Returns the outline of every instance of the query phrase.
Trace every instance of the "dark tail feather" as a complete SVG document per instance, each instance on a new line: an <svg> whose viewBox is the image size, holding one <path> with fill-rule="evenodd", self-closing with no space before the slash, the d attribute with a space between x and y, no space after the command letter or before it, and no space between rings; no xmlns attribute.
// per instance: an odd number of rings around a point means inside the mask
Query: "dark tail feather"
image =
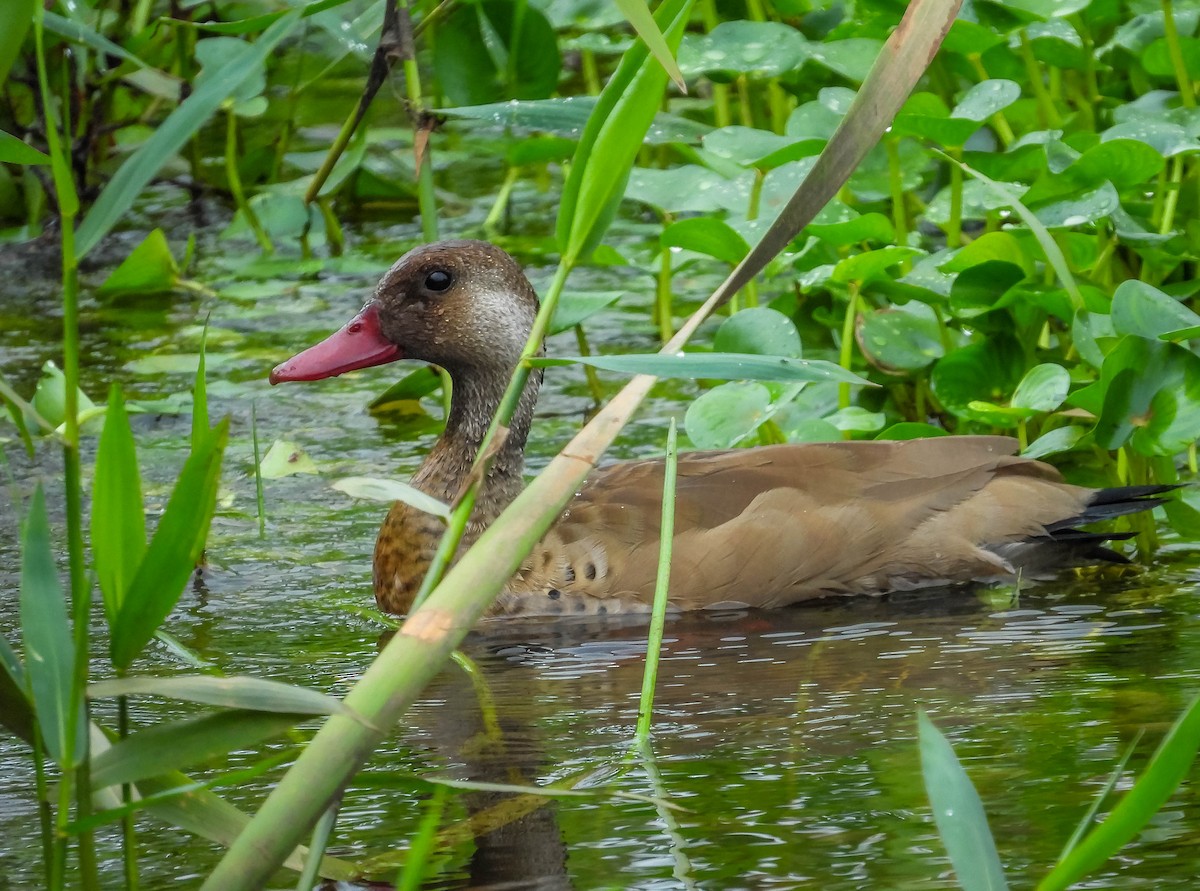
<svg viewBox="0 0 1200 891"><path fill-rule="evenodd" d="M1047 527L1047 531L1056 538L1060 537L1058 533L1072 530L1075 526L1087 524L1147 510L1163 504L1168 499L1155 497L1179 488L1179 484L1118 487L1097 490L1080 515L1062 520ZM1114 540L1117 536L1102 536Z"/></svg>
<svg viewBox="0 0 1200 891"><path fill-rule="evenodd" d="M1104 546L1105 542L1127 540L1135 537L1135 533L1090 532L1076 527L1155 508L1168 500L1160 496L1181 487L1177 485L1146 485L1141 486L1117 487L1097 490L1080 514L1057 522L1046 527L1048 536L1013 545L998 552L1036 577L1044 573L1052 575L1054 569L1066 565L1102 562L1115 563L1129 563L1128 559L1121 554Z"/></svg>

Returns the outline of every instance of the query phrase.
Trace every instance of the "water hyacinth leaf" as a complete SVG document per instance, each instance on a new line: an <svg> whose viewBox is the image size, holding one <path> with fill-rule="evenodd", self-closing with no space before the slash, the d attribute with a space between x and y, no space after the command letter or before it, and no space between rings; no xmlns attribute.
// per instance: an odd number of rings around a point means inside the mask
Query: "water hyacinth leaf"
<svg viewBox="0 0 1200 891"><path fill-rule="evenodd" d="M76 259L82 259L126 213L144 188L170 158L177 153L200 128L210 120L228 96L235 92L244 81L262 69L263 64L299 19L300 12L294 10L270 26L253 45L248 45L236 60L215 72L166 118L146 141L126 159L117 172L104 188L79 227L76 242Z"/></svg>
<svg viewBox="0 0 1200 891"><path fill-rule="evenodd" d="M954 253L952 257L938 268L945 272L961 272L986 262L1004 262L1014 265L1027 274L1033 274L1034 265L1018 238L1010 232L1000 231L985 233Z"/></svg>
<svg viewBox="0 0 1200 891"><path fill-rule="evenodd" d="M598 245L615 213L636 154L660 104L667 77L663 68L650 58L644 44L636 43L624 56L589 116L560 199L556 236L562 255L562 265L571 268ZM665 0L656 11L655 20L671 48L677 48L691 9L692 0ZM593 156L603 162L592 163Z"/></svg>
<svg viewBox="0 0 1200 891"><path fill-rule="evenodd" d="M331 487L352 497L387 502L401 501L424 512L448 520L451 513L451 507L438 499L408 484L395 480L365 477L349 477L334 482Z"/></svg>
<svg viewBox="0 0 1200 891"><path fill-rule="evenodd" d="M437 109L439 115L501 130L536 131L578 139L597 103L597 97L580 96L538 100L514 101L473 106ZM711 130L710 126L671 114L657 113L643 139L644 144L653 145L670 143L699 144L704 135Z"/></svg>
<svg viewBox="0 0 1200 891"><path fill-rule="evenodd" d="M266 712L311 715L341 715L354 718L354 713L335 697L310 689L276 681L247 677L218 677L207 675L180 675L171 677L128 677L102 681L89 685L88 696L92 699L137 695L149 695L227 708Z"/></svg>
<svg viewBox="0 0 1200 891"><path fill-rule="evenodd" d="M152 231L99 287L97 293L103 296L113 296L125 294L146 295L170 292L179 283L179 267L172 254L164 232L160 228Z"/></svg>
<svg viewBox="0 0 1200 891"><path fill-rule="evenodd" d="M37 149L28 145L16 137L4 131L0 131L0 163L8 163L22 165L42 165L50 162L50 157Z"/></svg>
<svg viewBox="0 0 1200 891"><path fill-rule="evenodd" d="M991 79L976 84L967 90L950 114L952 118L966 119L982 123L995 114L1010 106L1020 98L1021 87L1013 81L1004 79Z"/></svg>
<svg viewBox="0 0 1200 891"><path fill-rule="evenodd" d="M739 311L724 321L714 337L713 349L715 353L736 353L799 358L802 350L800 336L792 320L781 312L765 307L753 307Z"/></svg>
<svg viewBox="0 0 1200 891"><path fill-rule="evenodd" d="M1155 396L1162 387L1177 377L1172 368L1172 351L1182 348L1159 341L1153 341L1133 335L1126 335L1105 358L1101 371L1102 405L1094 430L1095 442L1102 448L1113 450L1126 444L1136 429L1144 424Z"/></svg>
<svg viewBox="0 0 1200 891"><path fill-rule="evenodd" d="M1010 403L1011 407L1035 412L1048 412L1057 409L1066 397L1070 386L1070 375L1066 368L1054 363L1042 363L1029 370L1019 383Z"/></svg>
<svg viewBox="0 0 1200 891"><path fill-rule="evenodd" d="M1023 457L1034 458L1041 458L1070 451L1080 444L1088 432L1085 428L1074 426L1058 427L1046 433L1039 437L1020 453Z"/></svg>
<svg viewBox="0 0 1200 891"><path fill-rule="evenodd" d="M865 283L884 275L891 267L921 254L919 249L900 246L889 246L847 257L836 264L833 276L834 281L845 284L853 282Z"/></svg>
<svg viewBox="0 0 1200 891"><path fill-rule="evenodd" d="M825 419L840 431L858 433L874 433L882 429L886 420L885 414L881 412L872 412L860 406L853 405L839 410Z"/></svg>
<svg viewBox="0 0 1200 891"><path fill-rule="evenodd" d="M1159 746L1143 774L1102 822L1091 831L1037 886L1037 891L1060 891L1074 884L1114 855L1157 815L1181 782L1186 777L1200 747L1200 699L1196 699L1179 717Z"/></svg>
<svg viewBox="0 0 1200 891"><path fill-rule="evenodd" d="M223 756L235 750L248 748L285 731L309 715L305 713L284 713L234 709L182 720L154 725L132 733L93 758L91 764L91 780L95 789L132 782L186 768Z"/></svg>
<svg viewBox="0 0 1200 891"><path fill-rule="evenodd" d="M864 81L871 68L879 57L884 42L873 38L848 38L850 39L809 44L809 58L814 62L856 83Z"/></svg>
<svg viewBox="0 0 1200 891"><path fill-rule="evenodd" d="M1172 377L1160 382L1161 387L1151 401L1147 415L1134 431L1131 442L1134 449L1142 455L1172 456L1190 449L1200 438L1200 359L1194 353L1172 346Z"/></svg>
<svg viewBox="0 0 1200 891"><path fill-rule="evenodd" d="M146 529L141 480L133 436L120 387L114 384L110 391L104 428L98 443L92 494L91 539L93 562L102 595L107 620L111 628L146 550Z"/></svg>
<svg viewBox="0 0 1200 891"><path fill-rule="evenodd" d="M262 459L259 469L263 479L278 479L297 474L319 474L318 469L310 457L295 443L284 440L275 440Z"/></svg>
<svg viewBox="0 0 1200 891"><path fill-rule="evenodd" d="M51 757L63 768L74 765L84 750L85 719L81 701L72 714L72 695L74 671L74 650L66 609L65 596L53 558L44 494L40 485L34 491L22 532L20 591L20 615L25 654L26 676L35 707L43 742Z"/></svg>
<svg viewBox="0 0 1200 891"><path fill-rule="evenodd" d="M751 249L744 237L725 222L713 217L693 217L672 223L660 234L660 244L665 248L681 248L715 258L731 265L739 263Z"/></svg>
<svg viewBox="0 0 1200 891"><path fill-rule="evenodd" d="M914 301L901 308L890 308L868 313L857 330L858 343L864 355L873 365L890 372L910 372L926 368L945 354L940 321L931 306Z"/></svg>
<svg viewBox="0 0 1200 891"><path fill-rule="evenodd" d="M771 395L764 385L752 381L739 381L724 384L705 392L688 406L685 418L685 429L693 444L702 449L725 449L733 447L751 434L770 417Z"/></svg>
<svg viewBox="0 0 1200 891"><path fill-rule="evenodd" d="M945 429L921 422L901 422L892 425L885 429L874 438L881 440L905 440L945 436L949 434Z"/></svg>
<svg viewBox="0 0 1200 891"><path fill-rule="evenodd" d="M824 144L824 139L798 139L755 128L733 125L714 130L705 136L703 141L705 152L743 167L767 171L791 161L817 154Z"/></svg>
<svg viewBox="0 0 1200 891"><path fill-rule="evenodd" d="M950 857L959 885L966 891L1001 891L1008 887L982 804L976 791L948 741L921 709L918 718L922 774L939 833Z"/></svg>
<svg viewBox="0 0 1200 891"><path fill-rule="evenodd" d="M556 87L562 63L552 26L539 9L507 0L487 0L487 2L459 5L437 23L438 39L433 45L433 62L439 85L454 105L479 105L509 99L541 99L549 97Z"/></svg>
<svg viewBox="0 0 1200 891"><path fill-rule="evenodd" d="M839 246L862 244L867 242L886 243L893 241L896 235L891 221L879 212L866 214L855 214L845 219L830 223L814 221L807 226L804 231L832 245ZM819 220L824 215L817 215Z"/></svg>
<svg viewBox="0 0 1200 891"><path fill-rule="evenodd" d="M1119 334L1132 334L1151 339L1159 339L1163 335L1180 330L1200 326L1200 316L1182 303L1149 284L1138 280L1128 280L1120 284L1113 295L1111 313L1113 329Z"/></svg>
<svg viewBox="0 0 1200 891"><path fill-rule="evenodd" d="M595 314L611 305L624 295L624 291L597 291L593 292L565 291L560 296L549 330L550 334L559 333L579 325Z"/></svg>
<svg viewBox="0 0 1200 891"><path fill-rule="evenodd" d="M177 481L157 529L113 622L111 632L111 655L114 666L122 670L129 666L173 609L203 552L210 522L214 511L222 458L228 435L227 417L191 452Z"/></svg>
<svg viewBox="0 0 1200 891"><path fill-rule="evenodd" d="M820 360L807 360L747 354L716 354L692 353L675 355L655 354L640 354L534 359L530 364L544 367L558 365L583 364L605 370L629 374L645 374L662 377L799 382L834 381L873 386L871 382L831 362Z"/></svg>
<svg viewBox="0 0 1200 891"><path fill-rule="evenodd" d="M793 27L779 22L727 21L718 24L705 35L688 35L679 47L679 67L688 78L703 75L724 82L740 74L762 79L773 78L798 69L809 56L809 44L805 37ZM867 58L873 60L877 53L872 53Z"/></svg>
<svg viewBox="0 0 1200 891"><path fill-rule="evenodd" d="M1026 273L1021 267L1005 261L989 260L964 270L955 279L951 287L949 306L955 318L970 319L1002 307L1011 302L1005 298L1015 286L1026 278Z"/></svg>
<svg viewBox="0 0 1200 891"><path fill-rule="evenodd" d="M1039 222L1048 228L1076 227L1103 219L1120 207L1120 198L1114 186L1107 182L1099 187L1078 197L1066 198L1038 208L1034 211Z"/></svg>
<svg viewBox="0 0 1200 891"><path fill-rule="evenodd" d="M1177 48L1184 70L1191 79L1200 79L1200 38L1181 36L1177 36L1174 42L1174 47L1163 37L1146 47L1141 56L1142 65L1150 75L1163 78L1175 77L1175 64L1172 50Z"/></svg>
<svg viewBox="0 0 1200 891"><path fill-rule="evenodd" d="M1106 142L1112 140L1133 140L1145 143L1163 157L1170 158L1178 154L1200 152L1200 142L1182 125L1163 120L1140 119L1116 124L1101 134L1101 141Z"/></svg>
<svg viewBox="0 0 1200 891"><path fill-rule="evenodd" d="M1018 344L1010 338L995 338L983 342L971 344L948 354L937 362L932 371L930 381L934 394L947 410L959 417L970 420L977 418L977 413L970 406L972 402L981 401L999 403L1004 402L1024 374L1023 354Z"/></svg>

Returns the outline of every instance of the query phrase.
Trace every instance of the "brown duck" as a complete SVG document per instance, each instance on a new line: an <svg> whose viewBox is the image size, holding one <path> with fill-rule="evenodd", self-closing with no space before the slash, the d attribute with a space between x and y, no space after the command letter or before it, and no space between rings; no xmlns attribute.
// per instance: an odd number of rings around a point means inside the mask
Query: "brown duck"
<svg viewBox="0 0 1200 891"><path fill-rule="evenodd" d="M1102 546L1103 540L1129 537L1080 531L1077 526L1154 507L1167 487L1088 489L1065 483L1054 467L1015 456L1016 442L1006 437L968 436L899 441L863 441L785 445L680 455L670 600L680 610L736 605L776 607L833 595L873 594L958 582L1044 574L1060 566L1124 558ZM438 364L453 377L452 401L444 432L411 481L417 488L448 502L459 493L533 324L539 300L517 263L501 249L480 241L450 241L414 248L388 271L361 312L337 333L274 369L270 382L316 380L404 358ZM491 607L492 615L597 614L648 610L656 575L663 463L652 460L620 463L596 470ZM382 526L374 552L374 588L378 605L388 612L406 613L433 556L443 527L440 520L397 501ZM524 451L541 379L537 369L530 377L506 439L491 464L463 544L465 550L523 488Z"/></svg>

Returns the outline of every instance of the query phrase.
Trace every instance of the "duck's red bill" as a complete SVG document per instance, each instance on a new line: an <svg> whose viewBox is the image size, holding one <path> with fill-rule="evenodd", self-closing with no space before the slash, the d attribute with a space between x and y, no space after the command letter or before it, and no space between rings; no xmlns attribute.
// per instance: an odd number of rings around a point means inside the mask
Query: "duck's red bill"
<svg viewBox="0 0 1200 891"><path fill-rule="evenodd" d="M377 306L371 302L341 329L324 340L273 369L269 378L271 384L289 381L309 381L320 380L354 370L382 364L402 358L402 352L399 347L386 339L380 331Z"/></svg>

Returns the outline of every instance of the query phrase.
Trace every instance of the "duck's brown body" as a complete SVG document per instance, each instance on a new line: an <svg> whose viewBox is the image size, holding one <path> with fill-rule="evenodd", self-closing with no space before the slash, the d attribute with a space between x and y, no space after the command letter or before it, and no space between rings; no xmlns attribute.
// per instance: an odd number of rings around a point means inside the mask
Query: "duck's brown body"
<svg viewBox="0 0 1200 891"><path fill-rule="evenodd" d="M786 445L681 455L679 465L670 601L679 610L738 604L772 608L832 595L867 594L1043 571L1065 563L1117 558L1100 545L1105 535L1078 532L1075 525L1151 508L1161 488L1095 490L1069 485L1047 464L1014 456L1016 441L1003 437L947 437L927 440ZM448 242L411 251L387 274L364 311L332 338L274 370L272 381L313 379L406 356L442 364L455 381L446 431L413 479L414 486L445 501L459 494L533 322L537 299L517 265L501 250L480 242ZM646 611L652 598L658 560L663 464L645 460L598 469L495 601L493 615L589 614ZM381 528L375 551L375 595L382 610L406 613L433 557L444 526L438 519L397 502ZM541 378L533 374L502 447L493 460L462 547L468 547L522 489L523 452Z"/></svg>

